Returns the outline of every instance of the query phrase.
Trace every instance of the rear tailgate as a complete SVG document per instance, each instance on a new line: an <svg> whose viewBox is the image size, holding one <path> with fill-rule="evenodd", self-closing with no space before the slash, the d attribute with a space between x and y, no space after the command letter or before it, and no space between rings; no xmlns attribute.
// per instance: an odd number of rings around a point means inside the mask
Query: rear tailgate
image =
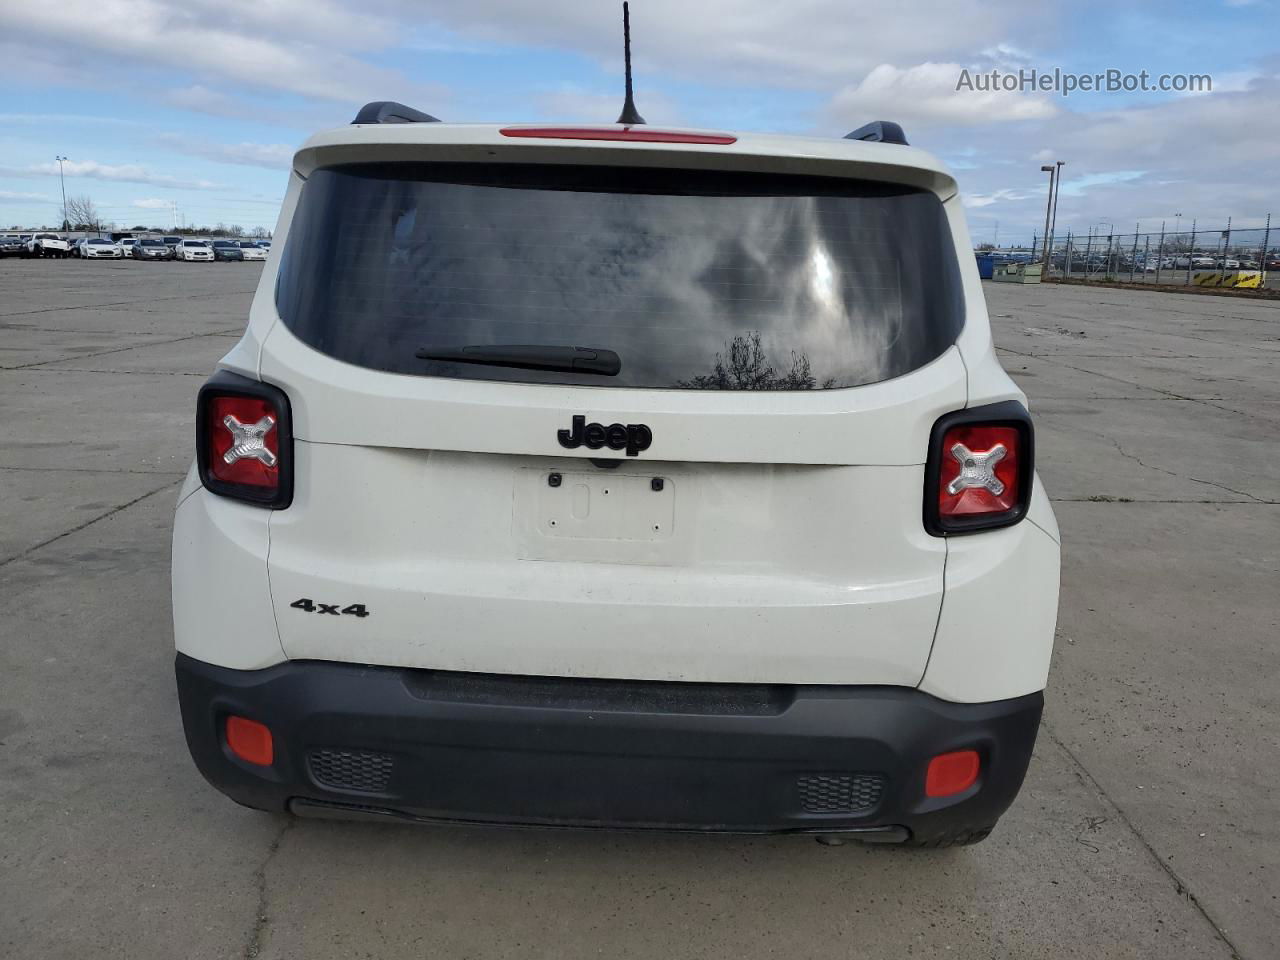
<svg viewBox="0 0 1280 960"><path fill-rule="evenodd" d="M279 266L279 313L262 349L261 376L287 390L293 402L297 488L293 505L271 518L269 571L282 642L289 657L517 674L749 682L916 684L927 660L942 597L945 543L924 533L920 520L927 433L937 416L965 403L965 368L953 343L962 317L950 235L937 197L881 184L840 185L803 178L660 178L559 169L542 184L536 169L467 171L423 166L314 173ZM618 351L623 369L617 378L420 360L414 347L478 343L567 344ZM620 441L628 426L646 428L647 447L629 450Z"/></svg>

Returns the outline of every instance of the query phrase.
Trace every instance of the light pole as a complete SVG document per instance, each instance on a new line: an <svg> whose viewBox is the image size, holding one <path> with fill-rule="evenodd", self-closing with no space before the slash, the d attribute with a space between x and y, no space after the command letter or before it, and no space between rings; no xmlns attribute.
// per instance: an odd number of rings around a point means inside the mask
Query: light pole
<svg viewBox="0 0 1280 960"><path fill-rule="evenodd" d="M1050 252L1052 252L1052 244L1056 231L1056 213L1060 192L1061 172L1061 168L1065 163L1062 161L1056 161L1055 164L1057 170L1052 202L1052 212L1049 232L1050 242Z"/></svg>
<svg viewBox="0 0 1280 960"><path fill-rule="evenodd" d="M1053 165L1042 165L1041 172L1049 172L1049 190L1046 202L1046 210L1043 240L1043 252L1042 263L1047 267L1049 250L1048 243L1048 236L1053 195L1054 189L1056 169Z"/></svg>
<svg viewBox="0 0 1280 960"><path fill-rule="evenodd" d="M65 190L65 180L63 172L63 161L70 159L58 154L55 158L59 164L59 170L61 186L62 198L63 228L64 232L70 229L67 217L67 208Z"/></svg>

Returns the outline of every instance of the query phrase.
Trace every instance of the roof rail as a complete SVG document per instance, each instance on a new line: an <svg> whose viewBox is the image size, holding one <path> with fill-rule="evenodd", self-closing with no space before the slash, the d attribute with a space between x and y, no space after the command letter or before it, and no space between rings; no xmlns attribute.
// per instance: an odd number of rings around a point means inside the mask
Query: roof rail
<svg viewBox="0 0 1280 960"><path fill-rule="evenodd" d="M368 103L359 110L351 124L439 122L437 118L397 102L391 101L376 101Z"/></svg>
<svg viewBox="0 0 1280 960"><path fill-rule="evenodd" d="M844 139L848 139L873 142L880 142L904 145L908 145L903 129L899 124L891 121L872 121L845 135Z"/></svg>

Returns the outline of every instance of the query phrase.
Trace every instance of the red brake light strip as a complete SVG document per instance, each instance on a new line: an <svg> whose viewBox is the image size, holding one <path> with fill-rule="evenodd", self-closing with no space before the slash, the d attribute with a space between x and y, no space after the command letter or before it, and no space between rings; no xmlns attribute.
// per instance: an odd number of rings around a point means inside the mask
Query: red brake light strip
<svg viewBox="0 0 1280 960"><path fill-rule="evenodd" d="M545 127L503 127L499 132L506 137L615 141L700 144L728 145L736 142L737 137L729 134L670 131L640 127L608 128Z"/></svg>

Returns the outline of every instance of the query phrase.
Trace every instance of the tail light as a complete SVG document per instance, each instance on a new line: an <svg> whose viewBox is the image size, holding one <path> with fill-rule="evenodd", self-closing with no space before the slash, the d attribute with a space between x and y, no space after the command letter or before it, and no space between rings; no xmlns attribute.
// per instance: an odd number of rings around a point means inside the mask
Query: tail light
<svg viewBox="0 0 1280 960"><path fill-rule="evenodd" d="M1016 524L1027 512L1031 491L1034 461L1034 439L1030 416L1020 403L1010 401L953 412L937 420L931 433L924 497L924 521L927 532L936 536L974 532Z"/></svg>
<svg viewBox="0 0 1280 960"><path fill-rule="evenodd" d="M279 388L222 370L205 383L198 394L196 439L198 468L203 485L213 493L273 509L285 509L292 501L292 439L290 410L287 396Z"/></svg>

